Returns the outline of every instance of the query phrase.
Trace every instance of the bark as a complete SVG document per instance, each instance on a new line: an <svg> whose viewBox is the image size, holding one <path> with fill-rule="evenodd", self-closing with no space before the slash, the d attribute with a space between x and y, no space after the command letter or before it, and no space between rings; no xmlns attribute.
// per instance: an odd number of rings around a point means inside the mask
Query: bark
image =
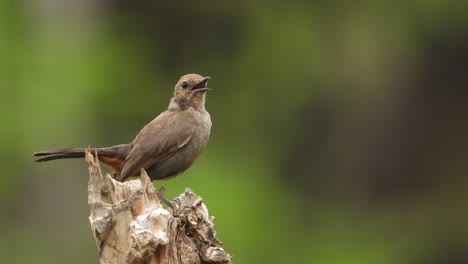
<svg viewBox="0 0 468 264"><path fill-rule="evenodd" d="M90 219L91 227L96 241L100 263L140 263L163 264L188 263L231 263L231 256L222 248L222 244L215 236L213 217L209 216L207 208L200 197L188 188L178 197L172 201L166 201L169 206L166 210L161 203L161 199L166 200L163 196L159 195L145 171L142 170L140 179L130 180L122 183L115 180L108 174L103 175L97 159L87 151L86 158L89 165L88 202L91 210Z"/></svg>

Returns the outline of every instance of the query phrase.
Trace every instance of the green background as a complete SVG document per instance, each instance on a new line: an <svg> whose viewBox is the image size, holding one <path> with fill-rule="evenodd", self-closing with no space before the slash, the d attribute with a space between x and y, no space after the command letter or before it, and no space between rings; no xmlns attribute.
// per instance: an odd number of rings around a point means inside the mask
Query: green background
<svg viewBox="0 0 468 264"><path fill-rule="evenodd" d="M50 148L104 146L130 142L142 126L166 108L176 82L181 75L192 72L212 77L206 106L212 117L213 127L210 141L203 154L189 171L170 181L155 182L155 186L165 186L167 197L175 197L188 186L202 196L215 220L217 235L236 263L425 263L468 263L468 5L463 1L205 1L24 1L2 0L0 4L0 169L0 257L2 263L97 263L97 252L88 221L86 162L74 160L40 164L33 162L32 152Z"/></svg>

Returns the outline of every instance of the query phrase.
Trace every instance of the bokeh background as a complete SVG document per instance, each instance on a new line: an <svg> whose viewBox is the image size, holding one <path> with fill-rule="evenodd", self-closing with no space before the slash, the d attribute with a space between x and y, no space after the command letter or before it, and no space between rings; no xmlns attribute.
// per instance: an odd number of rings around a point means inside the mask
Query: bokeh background
<svg viewBox="0 0 468 264"><path fill-rule="evenodd" d="M201 195L216 219L216 230L235 263L425 263L468 263L468 18L466 1L340 1L138 1L48 0L26 1L2 0L0 4L0 169L0 257L2 263L97 263L96 246L88 223L87 188L87 167L84 161L73 160L41 164L33 163L32 152L49 148L99 146L130 142L141 127L166 108L175 83L182 74L193 72L212 77L207 103L213 122L212 137L204 153L190 170L171 181L154 182L167 188L167 197L175 197L188 186Z"/></svg>

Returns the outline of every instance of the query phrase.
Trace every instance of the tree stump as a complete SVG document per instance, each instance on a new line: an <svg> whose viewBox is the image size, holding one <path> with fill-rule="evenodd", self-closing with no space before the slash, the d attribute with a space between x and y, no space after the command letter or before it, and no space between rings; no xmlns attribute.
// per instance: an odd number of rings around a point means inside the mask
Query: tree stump
<svg viewBox="0 0 468 264"><path fill-rule="evenodd" d="M222 248L222 244L215 236L213 217L209 216L207 208L200 197L195 194L192 190L188 189L173 201L168 201L168 209L163 208L161 202L163 197L159 195L146 172L142 170L140 179L119 182L113 179L109 174L103 175L98 159L90 153L86 151L86 159L89 165L88 201L91 211L89 218L98 249L98 253L101 264L112 263L140 263L163 264L188 263L231 263L231 256Z"/></svg>

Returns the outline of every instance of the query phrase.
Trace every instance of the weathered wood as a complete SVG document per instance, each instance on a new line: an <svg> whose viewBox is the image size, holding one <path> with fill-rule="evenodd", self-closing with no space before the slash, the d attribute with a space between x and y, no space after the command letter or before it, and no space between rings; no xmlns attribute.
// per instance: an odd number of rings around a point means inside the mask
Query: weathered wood
<svg viewBox="0 0 468 264"><path fill-rule="evenodd" d="M188 263L231 263L231 256L223 250L222 244L215 236L213 217L209 216L207 208L200 197L188 189L171 203L168 209L163 208L157 192L146 172L142 170L140 179L130 180L122 183L115 180L108 174L103 176L98 160L87 151L86 158L89 165L88 202L91 212L89 217L92 229L97 245L100 263L140 263L163 264Z"/></svg>

